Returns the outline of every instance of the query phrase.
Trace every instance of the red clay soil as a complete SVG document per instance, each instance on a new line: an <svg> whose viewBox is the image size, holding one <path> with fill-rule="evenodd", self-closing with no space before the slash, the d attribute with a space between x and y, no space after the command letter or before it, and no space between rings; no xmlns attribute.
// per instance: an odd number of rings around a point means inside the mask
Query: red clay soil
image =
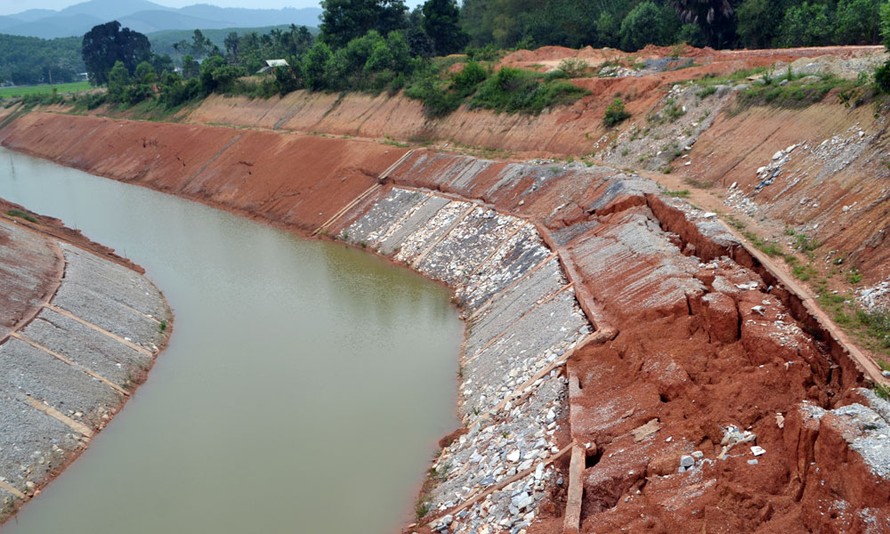
<svg viewBox="0 0 890 534"><path fill-rule="evenodd" d="M429 151L416 151L389 177L397 183L481 199L539 223L542 229L558 233L570 224L588 225L588 230L556 246L570 270L579 300L601 329L613 324L621 333L611 342L582 349L569 361L569 373L579 379L582 394L571 399L573 437L580 442L596 444L597 454L585 472L582 532L705 532L846 531L849 518L812 512L833 499L849 502L859 509L875 506L886 520L888 507L869 494L883 495L889 483L871 474L830 427L812 429L808 435L783 432L777 420L799 421L796 404L805 399L825 409L853 401L846 392L862 383L862 374L848 358L809 336L815 326L794 320L800 303L779 287L774 277L762 278L751 255L727 250L693 230L684 215L629 185L619 193L610 192L622 178L606 168L584 169L487 162ZM841 457L840 473L855 468L858 479L821 484L809 463L815 455L830 463ZM717 458L727 425L756 433L756 441L738 446L725 461ZM676 474L680 455L702 451L705 465L688 475ZM631 433L654 419L660 428L654 437L638 442ZM756 444L769 451L752 466L750 447ZM557 514L542 525L561 524ZM737 256L745 267L720 256Z"/></svg>
<svg viewBox="0 0 890 534"><path fill-rule="evenodd" d="M20 231L14 234L5 226L19 223L14 218L4 217L0 226L0 290L0 341L5 341L8 335L28 322L35 316L44 302L55 292L63 270L64 260L58 255L57 248L48 240L38 234L26 233L27 238L23 238Z"/></svg>
<svg viewBox="0 0 890 534"><path fill-rule="evenodd" d="M755 170L769 164L777 151L799 144L773 185L766 187L754 199L761 208L755 217L777 220L794 229L805 229L814 241L820 242L823 256L830 251L836 251L832 259L843 258L866 274L866 284L890 278L890 171L882 156L888 149L886 121L876 119L873 107L865 106L851 110L839 105L822 104L799 110L783 110L756 108L734 117L723 115L699 139L690 158L692 165L680 168L677 173L698 183L711 184L723 193L733 182L744 191L752 191L760 180Z"/></svg>
<svg viewBox="0 0 890 534"><path fill-rule="evenodd" d="M873 508L880 521L888 521L888 483L872 474L844 442L842 424L828 416L814 423L795 408L802 399L827 409L856 401L849 388L864 384L862 375L823 339L806 334L815 329L800 312L800 305L751 257L691 231L684 216L654 196L655 185L606 167L582 168L553 163L538 165L490 161L429 150L416 150L387 179L392 182L478 199L535 222L560 255L584 310L600 329L615 328L618 336L604 344L584 347L569 360L568 371L582 389L572 400L572 437L596 445L584 471L583 532L746 532L863 531L862 517L829 510L833 502L844 502L856 509ZM334 139L290 133L176 124L140 123L32 112L0 130L0 144L102 175L147 186L308 231L316 229L376 183L376 177L408 150L356 139ZM756 110L719 118L692 148L689 179L753 188L756 168L767 164L775 151L803 141L817 147L823 139L843 134L865 139L866 146L838 170L814 151L792 157L785 172L809 172L798 184L763 191L763 216L796 225L818 225L818 238L855 258L871 281L887 276L888 242L882 238L887 224L886 166L881 163L884 126L865 109L852 111L835 103L794 111ZM403 98L294 94L264 102L212 97L188 118L194 123L210 123L414 141L424 139L533 154L583 154L603 134L602 111L616 91L627 96L629 109L639 117L657 107L672 84L694 73L727 72L744 66L797 58L813 51L695 52L702 66L638 78L586 80L594 94L567 108L535 117L499 115L462 109L443 120L426 120L418 104ZM727 425L756 433L756 442L740 444L719 460ZM554 506L530 532L557 532L562 508ZM697 470L677 474L679 456L702 452ZM556 61L561 51L547 49L538 57L517 53L510 61ZM655 420L655 433L641 439L632 432ZM796 208L805 196L823 208L812 212ZM767 451L752 466L754 443ZM854 54L860 49L823 50L819 53Z"/></svg>
<svg viewBox="0 0 890 534"><path fill-rule="evenodd" d="M445 118L431 119L424 117L420 103L402 96L336 95L299 92L266 100L212 96L187 116L188 122L394 140L409 143L433 143L438 149L455 150L484 149L525 159L534 157L579 158L615 141L622 132L649 126L646 117L664 105L665 97L674 84L712 74L721 75L742 69L810 58L862 58L880 53L883 47L837 47L772 50L713 51L708 49L651 47L632 55L613 50L573 49L547 47L534 51L521 50L507 55L500 64L536 68L553 67L564 58L579 57L594 65L613 60L630 64L642 59L670 56L677 52L695 62L691 67L623 78L581 78L572 81L592 92L574 104L535 116L497 114L463 107ZM783 174L789 180L764 191L755 201L765 205L762 216L778 222L779 237L786 226L812 235L821 245L815 255L847 258L863 275L863 283L875 283L890 276L890 247L885 239L890 229L890 191L884 183L890 172L884 162L886 125L883 118L876 120L872 105L852 109L838 102L837 94L829 94L823 104L797 110L754 108L735 115L720 111L713 126L704 132L688 154L692 166L681 166L674 172L687 179L686 188L704 187L716 196L725 196L725 189L734 182L748 194L757 182L756 169L767 164L776 151L803 142L814 148L827 138L849 135L852 128L864 130L865 147L853 159L838 155L839 161L854 160L838 169L830 157L793 157ZM602 123L605 107L619 94L634 118L614 129L606 129ZM788 186L802 172L806 178Z"/></svg>
<svg viewBox="0 0 890 534"><path fill-rule="evenodd" d="M5 146L99 175L168 192L306 231L315 230L360 194L376 183L376 176L401 156L405 149L358 140L348 140L202 126L121 121L92 117L76 117L47 113L31 113L15 121L0 133L0 142Z"/></svg>
<svg viewBox="0 0 890 534"><path fill-rule="evenodd" d="M3 255L4 262L0 268L0 340L5 339L9 333L21 327L32 319L44 302L50 298L56 289L63 270L63 260L56 246L43 236L47 236L70 243L97 255L125 266L141 274L145 271L130 261L115 254L112 249L96 243L83 236L80 231L65 227L61 220L36 214L15 203L0 199L0 218L7 224L14 224L34 230L33 239L13 241L13 235L0 227L0 247L9 252L9 256Z"/></svg>

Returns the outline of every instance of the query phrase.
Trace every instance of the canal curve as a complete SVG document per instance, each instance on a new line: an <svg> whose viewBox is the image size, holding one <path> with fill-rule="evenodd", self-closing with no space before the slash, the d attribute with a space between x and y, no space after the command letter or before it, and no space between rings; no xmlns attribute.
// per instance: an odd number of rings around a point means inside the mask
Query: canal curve
<svg viewBox="0 0 890 534"><path fill-rule="evenodd" d="M3 527L3 533L82 532L309 532L356 533L393 532L413 515L413 501L439 437L458 426L454 415L457 363L463 328L444 288L361 251L341 245L300 239L289 233L161 193L108 180L0 149L0 196L58 218L141 265L166 296L175 315L175 327L167 350L159 356L147 382L76 463Z"/></svg>

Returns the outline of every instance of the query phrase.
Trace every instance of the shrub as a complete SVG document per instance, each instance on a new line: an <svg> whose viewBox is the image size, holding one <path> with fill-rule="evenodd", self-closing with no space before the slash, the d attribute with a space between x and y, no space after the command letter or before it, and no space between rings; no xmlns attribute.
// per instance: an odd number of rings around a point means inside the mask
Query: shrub
<svg viewBox="0 0 890 534"><path fill-rule="evenodd" d="M875 77L875 86L881 91L885 93L890 93L890 60L876 69L874 77Z"/></svg>
<svg viewBox="0 0 890 534"><path fill-rule="evenodd" d="M489 109L499 112L536 114L551 106L571 103L588 92L584 89L562 80L544 81L540 74L509 67L504 67L480 85L471 102L471 106Z"/></svg>
<svg viewBox="0 0 890 534"><path fill-rule="evenodd" d="M606 110L603 120L604 125L608 127L613 127L630 118L631 114L626 111L623 100L619 98L615 98L609 105Z"/></svg>
<svg viewBox="0 0 890 534"><path fill-rule="evenodd" d="M569 78L576 78L584 76L589 66L587 62L578 58L567 58L560 62L558 69Z"/></svg>
<svg viewBox="0 0 890 534"><path fill-rule="evenodd" d="M29 213L22 210L16 209L11 209L6 212L7 215L13 217L20 218L28 221L34 223L38 222L37 218Z"/></svg>
<svg viewBox="0 0 890 534"><path fill-rule="evenodd" d="M484 68L478 63L474 61L469 61L461 71L452 77L451 84L451 88L460 94L469 95L477 89L478 85L486 80L488 74Z"/></svg>

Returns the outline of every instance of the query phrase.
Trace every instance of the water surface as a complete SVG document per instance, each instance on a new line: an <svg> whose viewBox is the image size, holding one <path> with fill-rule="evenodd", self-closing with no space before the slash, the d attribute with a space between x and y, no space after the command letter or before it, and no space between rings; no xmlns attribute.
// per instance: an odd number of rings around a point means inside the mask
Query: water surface
<svg viewBox="0 0 890 534"><path fill-rule="evenodd" d="M341 245L301 240L287 233L161 193L108 180L0 149L0 195L39 213L55 216L143 266L167 298L176 316L169 346L159 357L149 379L77 462L3 527L4 534L91 533L390 533L413 514L413 502L438 438L454 428L455 378L462 327L444 289L368 254Z"/></svg>

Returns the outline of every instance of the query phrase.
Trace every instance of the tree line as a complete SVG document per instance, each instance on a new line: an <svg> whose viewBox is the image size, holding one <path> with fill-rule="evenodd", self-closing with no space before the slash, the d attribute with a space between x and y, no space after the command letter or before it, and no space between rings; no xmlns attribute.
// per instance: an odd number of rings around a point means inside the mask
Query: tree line
<svg viewBox="0 0 890 534"><path fill-rule="evenodd" d="M0 83L4 82L16 85L32 85L46 83L64 83L76 81L80 73L86 72L80 52L80 37L75 37L47 40L34 37L13 36L0 34Z"/></svg>
<svg viewBox="0 0 890 534"><path fill-rule="evenodd" d="M266 97L302 89L317 91L406 91L407 96L421 99L433 114L447 113L464 102L493 109L536 112L555 102L566 102L581 95L561 79L568 74L557 72L546 76L510 71L496 73L474 61L495 58L497 49L512 46L537 46L545 44L615 46L632 51L650 44L665 45L684 42L702 46L796 46L833 43L852 44L878 43L890 27L890 0L595 0L533 0L507 0L465 0L461 8L455 0L428 0L410 12L402 0L322 0L323 12L318 36L303 27L277 28L263 35L229 33L220 49L196 29L190 41L183 40L174 46L177 58L154 54L146 37L112 22L94 27L82 40L83 60L93 82L108 85L107 99L112 102L134 104L152 97L170 108L217 92ZM455 76L447 71L448 64L430 58L465 51L473 66L471 78ZM251 77L268 59L286 59L288 65L274 68L271 76ZM520 89L522 94L515 98L509 94Z"/></svg>
<svg viewBox="0 0 890 534"><path fill-rule="evenodd" d="M666 45L683 42L696 46L710 46L716 48L774 48L804 46L875 44L881 43L879 12L885 0L547 0L464 0L461 15L462 26L475 46L491 45L499 48L532 47L547 45L611 47L634 51L647 44Z"/></svg>

